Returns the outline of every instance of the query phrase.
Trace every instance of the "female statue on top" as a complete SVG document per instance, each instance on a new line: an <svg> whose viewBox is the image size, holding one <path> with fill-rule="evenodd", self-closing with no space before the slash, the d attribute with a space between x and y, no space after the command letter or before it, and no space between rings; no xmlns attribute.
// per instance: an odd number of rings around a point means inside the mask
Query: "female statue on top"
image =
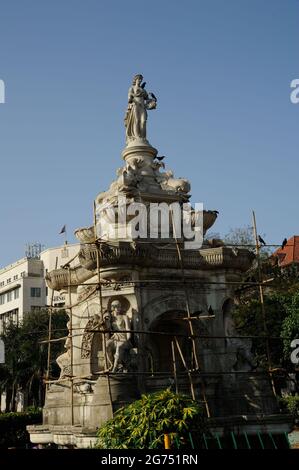
<svg viewBox="0 0 299 470"><path fill-rule="evenodd" d="M135 140L143 141L143 143L147 143L146 138L146 130L147 110L156 108L157 99L153 93L148 94L145 88L145 82L142 84L143 76L139 74L133 78L133 82L128 93L128 106L125 118L126 136L127 144Z"/></svg>

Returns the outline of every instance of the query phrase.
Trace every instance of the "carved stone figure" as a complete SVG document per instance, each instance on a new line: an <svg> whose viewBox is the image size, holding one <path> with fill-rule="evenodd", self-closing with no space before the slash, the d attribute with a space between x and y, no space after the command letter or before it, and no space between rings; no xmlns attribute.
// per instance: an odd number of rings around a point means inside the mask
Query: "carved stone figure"
<svg viewBox="0 0 299 470"><path fill-rule="evenodd" d="M91 355L91 349L92 341L94 334L94 329L95 331L100 328L101 324L99 315L96 314L95 316L88 321L84 331L82 342L81 353L81 358L89 358Z"/></svg>
<svg viewBox="0 0 299 470"><path fill-rule="evenodd" d="M143 163L143 158L139 157L131 157L129 161L127 161L126 166L126 171L132 171L136 172L142 167Z"/></svg>
<svg viewBox="0 0 299 470"><path fill-rule="evenodd" d="M243 371L247 371L252 370L256 368L256 364L254 364L253 355L251 351L252 346L252 342L250 338L246 338L242 339L237 337L239 334L236 329L233 319L230 313L225 316L224 321L224 331L226 338L226 343L228 347L236 350L236 361L233 367L233 370Z"/></svg>
<svg viewBox="0 0 299 470"><path fill-rule="evenodd" d="M164 162L162 162L154 161L151 165L152 169L153 169L156 180L160 178L161 178L160 168L161 168L165 169L165 165Z"/></svg>
<svg viewBox="0 0 299 470"><path fill-rule="evenodd" d="M129 187L134 185L137 181L136 175L134 171L130 168L126 167L122 168L121 167L118 171L118 182L120 186L125 186Z"/></svg>
<svg viewBox="0 0 299 470"><path fill-rule="evenodd" d="M161 185L162 189L167 190L184 193L188 193L190 191L191 187L190 183L187 179L183 178L174 178L173 176L173 172L170 170L166 172L161 174L162 176L162 180Z"/></svg>
<svg viewBox="0 0 299 470"><path fill-rule="evenodd" d="M64 346L66 350L66 352L57 357L56 361L61 370L59 379L71 376L71 339L69 335L65 342ZM67 325L69 326L69 321Z"/></svg>
<svg viewBox="0 0 299 470"><path fill-rule="evenodd" d="M128 93L128 106L125 118L126 136L127 143L128 143L134 140L142 140L146 142L146 131L147 109L155 109L157 98L152 93L148 94L145 88L145 83L142 85L143 76L139 74L133 78L133 82Z"/></svg>
<svg viewBox="0 0 299 470"><path fill-rule="evenodd" d="M111 315L106 317L110 324L109 329L110 327L112 333L106 344L106 348L109 367L112 372L122 372L127 371L129 364L129 352L132 347L130 340L131 336L131 327L130 320L127 315L123 311L120 300L116 300L111 303Z"/></svg>

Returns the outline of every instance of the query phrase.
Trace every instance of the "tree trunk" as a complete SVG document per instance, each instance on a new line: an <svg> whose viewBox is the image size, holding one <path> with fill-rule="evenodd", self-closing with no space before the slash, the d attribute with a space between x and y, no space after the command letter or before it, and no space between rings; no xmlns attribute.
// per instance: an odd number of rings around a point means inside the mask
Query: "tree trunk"
<svg viewBox="0 0 299 470"><path fill-rule="evenodd" d="M10 410L11 412L15 412L16 410L16 389L15 384L13 384L11 398L11 403Z"/></svg>
<svg viewBox="0 0 299 470"><path fill-rule="evenodd" d="M10 411L10 406L11 402L12 392L11 388L7 388L6 391L6 402L5 411L6 413Z"/></svg>

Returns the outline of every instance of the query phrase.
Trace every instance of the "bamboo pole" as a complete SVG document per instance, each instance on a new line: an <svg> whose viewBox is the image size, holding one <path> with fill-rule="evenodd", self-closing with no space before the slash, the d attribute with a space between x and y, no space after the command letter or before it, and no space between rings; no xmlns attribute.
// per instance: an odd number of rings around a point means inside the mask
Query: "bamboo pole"
<svg viewBox="0 0 299 470"><path fill-rule="evenodd" d="M171 444L170 435L168 434L164 434L164 447L165 449L169 449L171 448Z"/></svg>
<svg viewBox="0 0 299 470"><path fill-rule="evenodd" d="M52 315L54 296L54 289L52 289L51 298L51 305L49 311L49 315L48 334L48 346L47 361L47 365L46 380L49 380L50 374L50 369L51 349L51 343L52 323ZM55 269L57 269L58 263L58 255L56 258L55 265ZM46 388L49 389L49 387Z"/></svg>
<svg viewBox="0 0 299 470"><path fill-rule="evenodd" d="M165 371L159 372L157 371L153 373L151 372L140 372L134 371L136 372L117 373L117 376L123 376L127 377L132 376L132 377L137 376L162 377L161 376L169 377L169 371ZM221 372L215 372L211 371L211 372L208 371L201 374L208 377L223 375L231 375L231 371ZM109 371L111 370L104 371L95 371L92 375L110 375L112 376L116 374ZM55 379L48 381L44 381L44 383L58 383L61 381L70 381L70 376L62 379ZM188 376L188 371L182 371L177 373L177 377L183 377ZM244 371L235 371L234 374L243 375L249 374L252 372ZM78 376L74 377L74 381L78 379L83 379L87 376ZM262 375L264 372L256 372L256 374ZM198 400L202 403L205 402L202 400ZM243 395L238 395L238 397L243 397Z"/></svg>
<svg viewBox="0 0 299 470"><path fill-rule="evenodd" d="M171 341L172 357L173 364L173 368L175 384L176 394L178 394L178 385L177 372L176 361L175 354L174 341Z"/></svg>
<svg viewBox="0 0 299 470"><path fill-rule="evenodd" d="M181 319L186 320L197 320L210 319L215 318L215 315L206 315L204 316L198 316L184 317ZM181 318L177 318L178 321Z"/></svg>
<svg viewBox="0 0 299 470"><path fill-rule="evenodd" d="M151 335L158 336L156 335L165 336L173 336L173 332L166 333L168 332L141 330L134 330L134 333L141 334ZM241 335L235 335L233 336L229 336L229 338L248 339L263 339L268 338L264 335L260 336L249 335L245 336ZM218 335L203 335L199 334L193 336L193 338L219 339L226 339L228 336ZM87 332L91 332L108 333L112 330L102 329L93 329L75 328L78 330L84 330ZM50 342L59 342L65 340L68 336L53 339L51 339ZM182 334L177 332L176 336L181 337L192 338L191 335ZM123 333L130 333L132 330L118 330L118 332ZM269 338L276 339L281 339L281 336L269 336ZM47 342L48 344L49 340L42 340L38 342L42 344ZM73 335L73 337L82 336L82 333L78 333Z"/></svg>
<svg viewBox="0 0 299 470"><path fill-rule="evenodd" d="M174 338L177 349L181 358L183 364L185 368L188 375L189 380L190 384L191 392L193 401L194 400L196 400L194 386L191 373L187 365L182 352L178 341L176 337Z"/></svg>
<svg viewBox="0 0 299 470"><path fill-rule="evenodd" d="M266 345L266 351L270 378L271 382L272 389L275 397L276 396L275 383L274 385L273 375L271 371L272 368L271 363L270 348L269 344L268 331L266 320L266 313L264 299L264 295L262 282L262 277L260 257L260 246L258 238L256 220L255 213L256 212L252 211L253 221L253 230L256 247L256 252L258 268L259 289L259 293L262 313L264 333L266 337L265 343Z"/></svg>
<svg viewBox="0 0 299 470"><path fill-rule="evenodd" d="M114 284L129 288L133 285L140 284L160 284L164 283L168 286L173 286L173 284L181 283L181 279L175 278L170 281L167 279L150 279L113 281L108 281L102 280L101 283L104 287L111 288ZM275 280L275 278L271 278L260 282L262 283L243 280L241 281L204 281L200 279L196 280L188 281L186 278L186 285L189 285L189 287L195 287L197 283L199 286L204 285L240 285L245 284L252 287L267 284ZM72 282L70 287L89 286L97 286L99 282L77 282L79 283ZM52 307L57 308L61 309L61 307ZM68 285L63 286L68 288Z"/></svg>
<svg viewBox="0 0 299 470"><path fill-rule="evenodd" d="M61 382L69 382L71 377L70 376L59 379L53 380L52 380L45 381L45 383L54 383L59 384ZM80 379L78 380L83 380L83 379L89 382L95 383L97 381L94 381L90 380L90 376L91 378L90 374L89 376L78 376L73 378L74 381Z"/></svg>
<svg viewBox="0 0 299 470"><path fill-rule="evenodd" d="M71 379L70 377L71 383L71 424L73 427L74 423L74 385L73 380L74 376L73 365L73 332L72 311L72 303L71 292L71 288L70 286L68 290L69 304L69 310L70 326L69 330L71 334L70 336L71 352L70 350L71 368ZM70 284L71 275L70 266L71 265L68 265L68 269L69 283Z"/></svg>

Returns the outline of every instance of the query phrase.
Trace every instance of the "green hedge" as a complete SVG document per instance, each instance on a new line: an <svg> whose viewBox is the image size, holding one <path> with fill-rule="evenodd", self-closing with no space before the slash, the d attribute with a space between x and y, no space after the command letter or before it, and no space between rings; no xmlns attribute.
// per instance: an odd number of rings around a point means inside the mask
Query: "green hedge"
<svg viewBox="0 0 299 470"><path fill-rule="evenodd" d="M26 429L27 425L42 423L42 415L41 410L31 410L26 412L6 413L0 413L0 448L17 447L26 447L30 442L29 435Z"/></svg>

